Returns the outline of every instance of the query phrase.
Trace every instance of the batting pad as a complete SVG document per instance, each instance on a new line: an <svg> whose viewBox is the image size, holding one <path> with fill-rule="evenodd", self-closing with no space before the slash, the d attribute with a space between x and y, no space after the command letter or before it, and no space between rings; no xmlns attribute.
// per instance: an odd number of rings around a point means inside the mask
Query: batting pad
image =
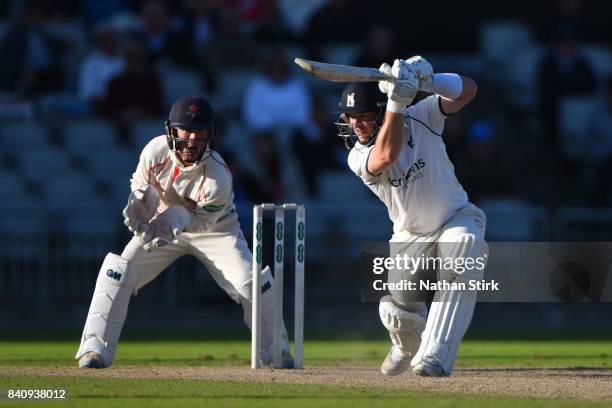
<svg viewBox="0 0 612 408"><path fill-rule="evenodd" d="M379 306L379 313L382 323L388 331L393 345L399 347L401 351L406 357L414 355L418 349L421 341L421 334L425 328L427 312L425 304L422 304L420 310L413 312L407 311L400 308L393 303L391 296L386 296L381 299Z"/></svg>
<svg viewBox="0 0 612 408"><path fill-rule="evenodd" d="M85 325L79 349L76 354L77 359L87 352L93 351L99 353L105 366L110 366L113 362L119 337L126 317L130 298L136 283L137 274L132 271L127 260L116 254L108 253L101 267Z"/></svg>

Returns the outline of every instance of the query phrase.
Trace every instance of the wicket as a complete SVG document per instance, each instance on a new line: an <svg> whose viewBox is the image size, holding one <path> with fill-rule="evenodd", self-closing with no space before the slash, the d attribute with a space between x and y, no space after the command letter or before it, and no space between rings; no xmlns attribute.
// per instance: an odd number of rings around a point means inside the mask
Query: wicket
<svg viewBox="0 0 612 408"><path fill-rule="evenodd" d="M279 369L282 365L281 348L281 336L283 320L283 283L285 219L284 214L285 210L295 210L296 214L295 247L295 301L294 306L295 314L294 339L295 349L294 368L303 368L303 333L304 311L304 272L305 250L305 206L295 204L263 204L253 206L253 259L252 318L251 369L261 368L260 354L261 332L261 307L260 303L261 289L261 276L263 252L263 212L267 210L275 210L274 234L275 238L274 251L275 308L274 325L274 339L272 347L272 366Z"/></svg>

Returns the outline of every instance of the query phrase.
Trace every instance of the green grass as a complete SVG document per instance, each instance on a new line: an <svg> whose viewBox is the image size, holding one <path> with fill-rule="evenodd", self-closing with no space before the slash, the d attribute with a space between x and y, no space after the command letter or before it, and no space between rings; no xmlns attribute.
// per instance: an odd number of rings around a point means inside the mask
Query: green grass
<svg viewBox="0 0 612 408"><path fill-rule="evenodd" d="M512 339L476 336L466 339L461 346L457 366L520 367L579 367L606 368L612 365L612 336L592 336L581 339L558 332L546 336L541 333L533 333L528 337L518 338L515 333ZM127 331L118 348L116 363L128 365L248 365L250 357L250 346L248 332L231 332L223 334L176 330L164 333L145 330ZM48 366L66 367L75 365L74 354L77 348L80 335L78 331L38 333L28 332L0 332L0 366ZM368 334L356 333L308 333L304 352L307 365L377 366L387 353L390 344L383 333ZM510 334L498 333L498 336L510 337Z"/></svg>
<svg viewBox="0 0 612 408"><path fill-rule="evenodd" d="M461 348L457 366L560 367L582 367L605 368L612 366L612 341L585 341L581 342L563 341L550 342L542 341L480 341L466 340ZM189 342L171 341L149 342L125 341L119 345L116 363L130 365L247 365L250 358L250 344L246 341L221 341ZM321 365L366 366L379 364L386 354L389 346L386 342L366 340L354 341L328 341L318 340L305 343L305 361L312 366ZM0 366L54 366L63 367L75 365L74 354L79 343L63 341L47 343L21 341L21 342L0 342Z"/></svg>
<svg viewBox="0 0 612 408"><path fill-rule="evenodd" d="M151 407L162 406L317 406L410 406L414 407L499 406L511 407L526 406L549 407L590 406L611 406L606 404L570 401L526 399L501 396L454 395L406 390L386 390L374 388L352 388L328 385L310 385L212 381L187 379L131 379L72 377L37 377L7 376L2 369L8 367L75 367L74 357L80 334L77 330L39 333L0 331L0 390L19 388L69 389L69 399L65 402L57 402L54 406L122 407L143 406ZM582 338L561 333L531 333L527 336L517 337L516 333L497 334L497 336L474 336L464 340L456 367L574 367L605 368L612 363L612 337L604 334ZM166 332L126 330L115 361L115 365L172 366L221 366L225 365L249 367L250 343L246 332L224 334L176 330ZM358 333L307 333L305 360L307 366L334 365L346 367L378 367L388 350L389 342L383 333L368 334ZM0 406L12 403L0 396ZM29 402L17 406L30 406Z"/></svg>

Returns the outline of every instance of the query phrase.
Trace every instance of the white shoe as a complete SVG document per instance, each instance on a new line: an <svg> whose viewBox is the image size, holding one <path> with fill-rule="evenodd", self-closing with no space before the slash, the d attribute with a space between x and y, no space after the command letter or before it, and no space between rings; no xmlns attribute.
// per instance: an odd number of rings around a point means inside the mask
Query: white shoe
<svg viewBox="0 0 612 408"><path fill-rule="evenodd" d="M442 377L446 376L442 367L437 361L433 360L423 360L414 366L412 370L415 374L420 376L435 377Z"/></svg>
<svg viewBox="0 0 612 408"><path fill-rule="evenodd" d="M78 362L79 368L94 368L98 369L102 368L106 368L103 362L100 354L96 352L91 351L87 352L80 357Z"/></svg>
<svg viewBox="0 0 612 408"><path fill-rule="evenodd" d="M411 356L409 355L403 355L399 350L395 350L395 346L392 346L391 349L383 362L381 366L381 374L388 376L395 376L400 374L404 372L410 368Z"/></svg>

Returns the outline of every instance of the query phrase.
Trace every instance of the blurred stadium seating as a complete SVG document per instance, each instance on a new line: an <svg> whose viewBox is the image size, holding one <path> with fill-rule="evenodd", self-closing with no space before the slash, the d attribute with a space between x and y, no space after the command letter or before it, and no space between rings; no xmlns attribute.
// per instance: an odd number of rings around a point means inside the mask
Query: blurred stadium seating
<svg viewBox="0 0 612 408"><path fill-rule="evenodd" d="M0 302L12 305L39 298L34 307L50 304L81 304L88 301L101 259L107 251L119 252L131 235L123 226L121 212L129 191L131 174L135 170L141 150L151 138L165 133L162 117L150 117L133 107L124 110L129 119L124 123L106 113L104 102L78 100L78 61L94 50L94 24L78 5L75 14L56 19L61 13L49 12L48 34L58 41L49 51L49 58L62 72L64 80L44 89L27 89L27 78L1 79L5 86L0 93L0 232L5 242L0 249ZM526 15L502 15L492 3L481 0L477 6L489 12L474 26L463 22L473 11L471 6L463 15L442 15L433 35L428 19L408 25L404 19L385 19L398 34L398 58L419 54L429 59L437 72L457 72L473 77L479 85L479 95L469 108L449 119L446 140L450 158L465 157L468 141L467 130L472 124L489 118L494 142L504 147L501 154L513 153L515 139L521 139L521 152L544 158L529 163L530 172L541 175L536 186L529 175L517 174L511 161L502 171L522 179L525 188L515 196L483 198L479 203L487 215L487 239L494 241L513 241L590 239L609 240L612 223L612 213L584 192L588 180L580 178L588 148L589 124L605 93L603 84L612 77L612 55L609 45L609 15L600 17L606 24L597 28L597 9L591 3L583 2L594 25L585 34L581 48L597 77L597 88L594 95L564 97L559 104L560 152L556 152L545 138L538 103L538 70L550 43L539 32L551 16L550 5L524 1L511 6ZM308 196L304 188L304 171L296 158L294 140L281 125L275 130L280 145L285 197L281 199L307 203L308 218L309 291L323 293L330 289L320 282L332 276L341 281L353 281L361 242L389 240L392 230L385 207L345 165L346 153L331 124L338 117L330 111L336 106L343 84L327 82L308 76L291 63L291 72L328 104L327 127L322 130L323 147L339 158L336 168L323 168L318 177L318 195ZM231 70L216 66L208 48L211 43L191 43L200 33L183 37L192 53L177 61L174 55L151 56L151 67L162 81L164 112L182 95L206 94L216 109L223 132L217 138L218 149L228 153L237 191L245 191L241 174L250 175L256 188L264 183L253 153L253 136L242 121L242 98L259 69L253 64L232 65ZM308 37L307 22L287 33L285 21L262 22L263 28L249 20L236 27L214 26L210 41L222 46L224 36L247 36L260 52L273 46L284 45L289 62L295 57L318 58L331 63L351 64L363 48L362 34L375 22L379 4L361 1L369 21L350 22L357 28L353 36L352 41L314 42ZM179 266L184 275L164 277L157 289L164 303L197 302L210 293L211 280L198 264L184 262ZM553 196L555 183L567 167L566 158L577 162L571 172L579 175L554 204L529 193L535 189L541 197ZM137 8L108 22L130 21L117 29L119 42L141 35ZM176 2L170 19L173 27L189 28L190 2ZM10 15L0 16L0 41L17 20L20 0L11 0ZM250 206L254 198L243 194L239 211L245 234L250 234ZM61 98L73 101L81 110L56 109ZM574 208L574 198L582 197L586 205ZM221 8L244 2L214 2ZM396 1L395 8L405 10L407 3ZM5 66L18 62L6 57Z"/></svg>
<svg viewBox="0 0 612 408"><path fill-rule="evenodd" d="M74 157L85 160L89 159L93 152L106 148L117 146L117 139L113 126L106 121L95 119L88 119L86 120L70 121L64 124L64 128L62 133L64 137L64 144L68 152Z"/></svg>
<svg viewBox="0 0 612 408"><path fill-rule="evenodd" d="M504 66L509 62L524 49L532 45L533 41L533 36L530 28L528 24L516 21L493 21L483 23L480 28L480 51L484 58L490 63L493 68L499 68Z"/></svg>
<svg viewBox="0 0 612 408"><path fill-rule="evenodd" d="M595 96L578 96L574 97L565 97L560 102L560 130L563 152L566 157L574 159L580 159L588 156L593 146L591 133L592 129L591 122L597 120L596 113L599 102L599 98Z"/></svg>

